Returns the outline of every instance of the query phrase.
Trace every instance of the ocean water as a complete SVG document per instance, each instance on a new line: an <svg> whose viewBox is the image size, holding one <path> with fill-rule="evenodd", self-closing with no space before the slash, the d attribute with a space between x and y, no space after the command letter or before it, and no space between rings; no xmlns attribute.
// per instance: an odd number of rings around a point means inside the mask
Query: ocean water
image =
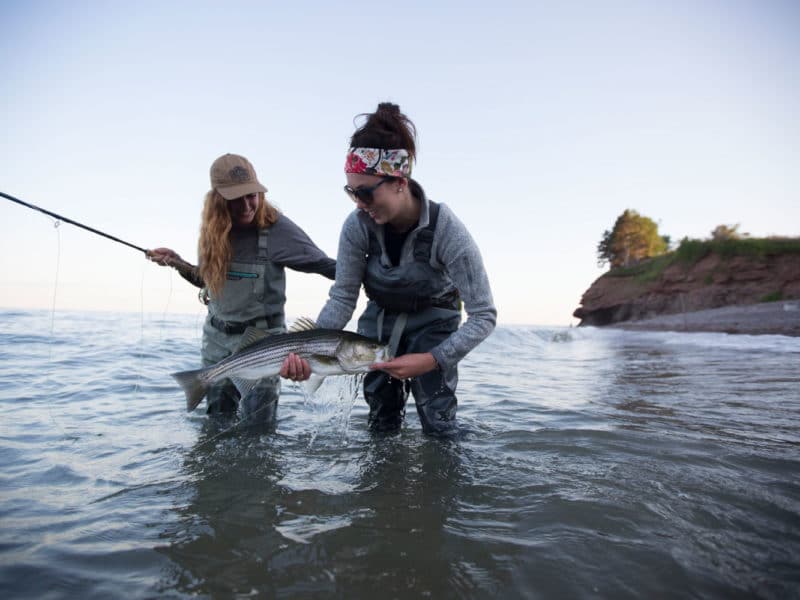
<svg viewBox="0 0 800 600"><path fill-rule="evenodd" d="M199 317L3 310L0 314L0 585L3 598L800 598L800 339L777 336L634 332L573 328L502 327L461 363L459 397L460 437L447 442L423 436L411 401L403 429L393 436L374 436L366 430L366 407L351 377L326 382L316 397L306 398L294 384L285 383L275 432L241 430L235 423L186 412L183 395L168 373L199 365Z"/></svg>

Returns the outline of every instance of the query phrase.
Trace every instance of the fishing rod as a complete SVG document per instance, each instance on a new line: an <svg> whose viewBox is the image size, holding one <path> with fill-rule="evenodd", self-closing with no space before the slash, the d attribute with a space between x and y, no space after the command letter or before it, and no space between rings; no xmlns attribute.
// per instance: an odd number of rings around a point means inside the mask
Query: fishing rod
<svg viewBox="0 0 800 600"><path fill-rule="evenodd" d="M23 201L0 191L0 196L23 206L36 210L61 221L66 222L94 233L142 252L147 256L147 250L111 235L75 221L61 215L54 213L32 204Z"/></svg>

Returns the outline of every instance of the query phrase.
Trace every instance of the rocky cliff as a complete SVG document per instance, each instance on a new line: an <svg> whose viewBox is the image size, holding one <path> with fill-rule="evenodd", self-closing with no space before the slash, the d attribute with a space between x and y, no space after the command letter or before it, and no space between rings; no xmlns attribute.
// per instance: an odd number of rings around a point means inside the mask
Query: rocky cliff
<svg viewBox="0 0 800 600"><path fill-rule="evenodd" d="M572 313L581 320L580 325L600 326L673 314L737 305L747 305L773 300L789 300L800 299L800 254L793 252L780 254L724 256L716 252L710 252L698 260L691 262L681 261L668 257L659 257L632 267L614 269L598 278L582 296L581 306Z"/></svg>

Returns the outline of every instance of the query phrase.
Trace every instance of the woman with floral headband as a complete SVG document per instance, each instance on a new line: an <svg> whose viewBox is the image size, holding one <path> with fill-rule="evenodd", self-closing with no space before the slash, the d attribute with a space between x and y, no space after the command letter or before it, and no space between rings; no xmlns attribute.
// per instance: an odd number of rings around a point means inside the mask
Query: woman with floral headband
<svg viewBox="0 0 800 600"><path fill-rule="evenodd" d="M266 188L258 181L253 165L242 155L225 154L213 162L210 170L211 190L206 194L199 243L199 266L191 265L169 248L157 248L147 252L148 258L158 264L175 267L186 280L201 288L201 298L208 306L208 314L203 327L202 356L204 367L216 363L236 351L248 326L270 333L285 332L285 268L320 274L330 279L335 277L335 261L318 248L300 228L265 199ZM253 423L272 423L275 418L281 380L276 376L260 380L241 400L241 415ZM229 379L212 386L207 397L208 414L236 412L240 394Z"/></svg>
<svg viewBox="0 0 800 600"><path fill-rule="evenodd" d="M379 431L393 431L401 426L409 390L413 394L424 433L449 436L456 431L456 409L457 363L492 332L497 318L489 283L477 245L448 206L429 201L419 183L410 177L416 153L416 128L395 104L381 103L352 136L345 166L347 182L345 190L357 207L346 219L340 236L335 283L316 323L321 327L342 329L351 318L363 283L369 302L357 325L360 333L388 343L395 352L396 359L376 364L364 380L364 395L368 404L370 427ZM308 363L291 354L283 364L282 375L300 381L310 376ZM468 316L460 328L462 302Z"/></svg>

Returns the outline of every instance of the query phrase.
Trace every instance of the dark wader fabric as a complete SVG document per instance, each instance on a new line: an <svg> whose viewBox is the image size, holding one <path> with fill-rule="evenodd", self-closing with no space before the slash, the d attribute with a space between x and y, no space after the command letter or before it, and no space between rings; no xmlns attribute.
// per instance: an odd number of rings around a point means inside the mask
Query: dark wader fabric
<svg viewBox="0 0 800 600"><path fill-rule="evenodd" d="M272 263L268 258L269 227L259 231L258 242L258 253L254 260L239 260L240 255L233 239L234 258L231 262L223 292L219 298L211 296L209 304L209 312L203 327L202 357L204 366L209 366L225 358L237 350L246 326L252 326L271 333L284 332L285 276L283 268ZM211 415L225 413L234 413L239 408L242 419L249 424L271 424L275 422L280 389L280 376L261 379L240 403L239 392L228 378L212 386L207 395L207 413Z"/></svg>
<svg viewBox="0 0 800 600"><path fill-rule="evenodd" d="M385 249L383 230L372 232L363 285L371 301L359 321L359 333L388 343L393 333L400 335L395 355L429 352L459 328L461 315L457 293L452 282L443 270L431 264L431 250L438 214L438 204L428 202L429 223L406 240L405 245L413 244L413 248L403 248L402 256L411 253L411 259L401 260L399 265L392 265ZM369 422L372 430L384 432L397 430L402 422L409 391L413 394L423 430L426 434L448 436L457 432L456 415L457 399L455 393L458 379L457 366L442 371L437 369L405 382L394 379L382 372L370 372L364 378L364 396L370 408ZM395 328L400 314L406 315L408 322Z"/></svg>
<svg viewBox="0 0 800 600"><path fill-rule="evenodd" d="M390 432L398 430L402 423L409 391L413 394L418 415L424 432L431 435L450 436L457 432L456 412L457 404L456 390L458 379L457 366L442 371L437 369L404 382L391 377L385 373L376 371L366 374L364 381L364 395L369 408L369 427L378 432ZM439 308L430 308L410 315L398 347L397 355L429 351L457 330L460 322L460 312ZM359 333L377 339L377 313L381 309L371 302L359 321ZM381 341L388 342L397 315L385 314Z"/></svg>

